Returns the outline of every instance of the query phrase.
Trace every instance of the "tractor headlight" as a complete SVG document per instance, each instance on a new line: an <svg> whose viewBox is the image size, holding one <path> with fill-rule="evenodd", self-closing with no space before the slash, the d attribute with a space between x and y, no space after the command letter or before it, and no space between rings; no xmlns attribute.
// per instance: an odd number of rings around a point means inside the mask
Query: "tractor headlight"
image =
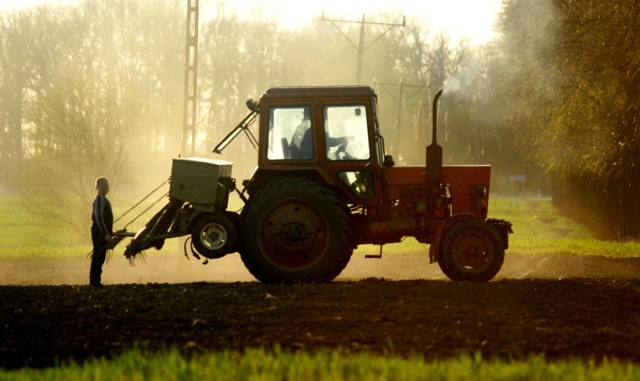
<svg viewBox="0 0 640 381"><path fill-rule="evenodd" d="M476 186L477 197L481 199L486 199L487 193L487 188L484 186Z"/></svg>

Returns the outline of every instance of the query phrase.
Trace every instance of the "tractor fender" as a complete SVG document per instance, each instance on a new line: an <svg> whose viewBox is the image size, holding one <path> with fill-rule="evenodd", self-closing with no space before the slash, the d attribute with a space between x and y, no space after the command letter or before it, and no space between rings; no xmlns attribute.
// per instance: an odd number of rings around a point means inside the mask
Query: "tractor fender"
<svg viewBox="0 0 640 381"><path fill-rule="evenodd" d="M509 221L491 218L486 220L486 222L494 227L498 232L503 240L504 248L507 249L509 248L509 234L513 233L512 225Z"/></svg>
<svg viewBox="0 0 640 381"><path fill-rule="evenodd" d="M440 256L440 249L442 238L447 230L459 222L468 220L473 218L476 216L472 213L460 213L451 216L442 223L439 226L433 241L430 245L429 250L430 263L434 263L437 262Z"/></svg>
<svg viewBox="0 0 640 381"><path fill-rule="evenodd" d="M319 167L310 167L302 169L294 168L290 166L280 166L282 167L257 168L254 172L250 180L245 180L243 184L251 197L258 189L265 187L268 184L276 182L285 178L302 178L325 185L331 186L336 185L336 181L321 168Z"/></svg>

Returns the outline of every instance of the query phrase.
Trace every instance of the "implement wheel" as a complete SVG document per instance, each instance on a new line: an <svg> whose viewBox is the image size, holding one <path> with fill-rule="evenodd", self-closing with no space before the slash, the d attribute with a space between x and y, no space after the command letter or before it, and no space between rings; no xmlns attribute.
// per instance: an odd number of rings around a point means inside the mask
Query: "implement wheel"
<svg viewBox="0 0 640 381"><path fill-rule="evenodd" d="M504 259L504 243L497 230L491 225L481 220L466 220L455 225L445 233L440 257L438 261L440 267L447 277L455 281L465 281L486 282L493 278L501 269Z"/></svg>
<svg viewBox="0 0 640 381"><path fill-rule="evenodd" d="M321 185L307 180L290 178L281 180L266 186L256 192L245 206L242 215L244 226L241 257L248 270L260 281L270 283L312 282L328 282L335 278L344 268L348 262L352 253L350 238L349 221L345 209L333 193Z"/></svg>
<svg viewBox="0 0 640 381"><path fill-rule="evenodd" d="M193 245L197 252L207 258L213 259L221 257L236 250L237 232L236 228L230 219L225 214L217 213L207 213L199 216L193 224L192 233L192 239Z"/></svg>

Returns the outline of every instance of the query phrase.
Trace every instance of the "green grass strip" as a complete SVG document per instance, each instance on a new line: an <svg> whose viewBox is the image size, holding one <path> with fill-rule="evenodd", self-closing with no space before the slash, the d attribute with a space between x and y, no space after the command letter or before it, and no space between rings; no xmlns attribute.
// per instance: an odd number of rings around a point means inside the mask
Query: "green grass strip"
<svg viewBox="0 0 640 381"><path fill-rule="evenodd" d="M34 259L53 259L76 258L83 258L92 250L92 246L76 246L78 247L68 246L43 245L41 246L24 246L20 247L0 246L0 259L12 260L25 259L33 260Z"/></svg>
<svg viewBox="0 0 640 381"><path fill-rule="evenodd" d="M507 253L543 255L550 254L588 255L623 258L628 257L640 257L640 242L621 242L596 240L584 227L572 220L561 215L554 207L550 200L506 198L491 198L489 212L490 217L509 220L513 225L514 233L510 237L510 248ZM41 224L33 217L18 209L16 197L0 196L0 259L48 259L81 257L91 250L90 244L68 232ZM386 245L383 251L387 254L395 254L428 252L428 246L418 243L414 238L407 238L404 242ZM162 253L174 254L180 250L177 240L168 240ZM368 253L377 253L379 247L366 245L360 248ZM128 240L126 240L116 251L115 255L120 255Z"/></svg>
<svg viewBox="0 0 640 381"><path fill-rule="evenodd" d="M155 354L137 350L132 350L112 360L97 359L80 365L74 363L40 370L27 368L10 371L0 370L0 379L5 380L157 380L319 380L352 380L356 381L377 380L536 380L544 381L559 380L603 380L620 381L640 379L640 367L636 364L627 364L605 361L599 363L570 360L551 362L540 356L531 356L525 361L482 360L480 356L462 356L457 359L427 362L417 356L406 358L391 355L385 356L368 353L355 354L344 350L333 351L323 350L315 353L301 352L293 353L277 348L272 351L260 349L249 349L242 353L234 351L215 352L186 358L176 350Z"/></svg>
<svg viewBox="0 0 640 381"><path fill-rule="evenodd" d="M520 238L512 234L509 251L508 249L507 253L551 255L555 254L574 255L585 255L609 257L621 258L634 257L640 257L640 243L636 242L627 242L605 241L593 239L555 239L543 238L537 239L529 237Z"/></svg>

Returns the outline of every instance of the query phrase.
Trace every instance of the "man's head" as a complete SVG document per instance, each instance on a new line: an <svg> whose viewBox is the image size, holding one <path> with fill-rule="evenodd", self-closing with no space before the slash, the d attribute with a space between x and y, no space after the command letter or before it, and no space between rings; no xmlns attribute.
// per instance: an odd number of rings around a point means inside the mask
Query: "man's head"
<svg viewBox="0 0 640 381"><path fill-rule="evenodd" d="M108 194L109 190L109 180L105 177L101 177L97 179L96 180L96 184L95 182L96 189L100 195L105 196Z"/></svg>

